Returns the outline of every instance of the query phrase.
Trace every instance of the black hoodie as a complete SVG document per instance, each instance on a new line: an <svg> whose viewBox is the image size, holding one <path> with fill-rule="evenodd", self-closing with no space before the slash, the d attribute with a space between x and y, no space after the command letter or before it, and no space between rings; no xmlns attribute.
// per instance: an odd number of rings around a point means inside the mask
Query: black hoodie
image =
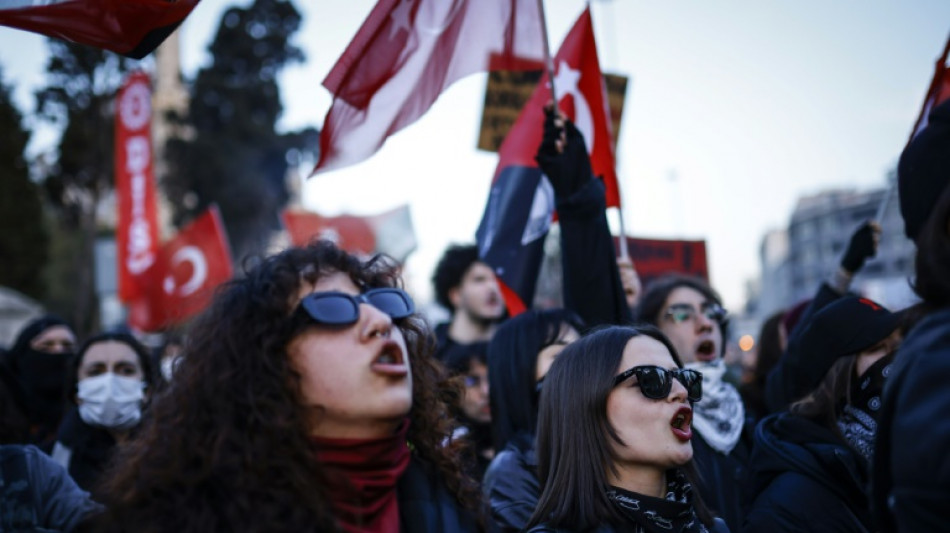
<svg viewBox="0 0 950 533"><path fill-rule="evenodd" d="M742 532L871 532L871 521L867 491L868 463L840 437L830 430L804 418L785 412L766 417L757 427L751 469L756 497L743 525Z"/></svg>

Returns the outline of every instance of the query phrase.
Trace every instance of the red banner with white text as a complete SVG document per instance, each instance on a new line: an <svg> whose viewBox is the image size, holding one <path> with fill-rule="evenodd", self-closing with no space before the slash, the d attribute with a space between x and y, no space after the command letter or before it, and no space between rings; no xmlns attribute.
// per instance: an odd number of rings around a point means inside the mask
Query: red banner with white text
<svg viewBox="0 0 950 533"><path fill-rule="evenodd" d="M117 250L119 266L119 298L127 303L142 295L145 284L144 274L156 261L159 248L159 235L155 181L152 167L151 114L151 96L150 79L143 71L130 74L118 94L115 116L115 180L118 209L117 230Z"/></svg>

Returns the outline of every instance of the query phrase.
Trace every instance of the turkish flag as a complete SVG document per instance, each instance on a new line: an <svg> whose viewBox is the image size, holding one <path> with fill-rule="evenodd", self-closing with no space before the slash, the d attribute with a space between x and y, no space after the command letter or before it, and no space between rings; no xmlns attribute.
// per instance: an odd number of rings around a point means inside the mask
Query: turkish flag
<svg viewBox="0 0 950 533"><path fill-rule="evenodd" d="M137 301L130 310L129 321L132 326L144 331L153 331L184 322L204 310L210 302L218 285L232 278L233 272L230 250L220 215L216 207L212 206L162 246L159 260L149 273L150 289L147 298Z"/></svg>
<svg viewBox="0 0 950 533"><path fill-rule="evenodd" d="M380 214L364 216L344 215L328 217L313 212L289 209L282 212L281 217L293 245L302 247L315 238L331 240L343 249L353 253L366 254L383 253L403 264L417 245L414 230L408 205L404 205Z"/></svg>
<svg viewBox="0 0 950 533"><path fill-rule="evenodd" d="M496 70L519 70L536 68L544 53L542 22L537 2L532 0L380 0L323 82L334 98L323 124L320 139L320 158L314 170L318 173L358 163L374 154L388 137L414 122L426 112L445 89L460 78L479 71Z"/></svg>
<svg viewBox="0 0 950 533"><path fill-rule="evenodd" d="M530 306L543 253L543 242L551 223L555 205L553 188L538 167L534 157L543 137L544 105L552 99L546 73L499 148L499 160L485 212L476 235L482 259L496 270L510 315L518 314ZM594 174L604 177L607 206L620 206L606 93L598 58L589 9L585 9L566 37L554 59L555 69L554 85L559 107L584 135Z"/></svg>
<svg viewBox="0 0 950 533"><path fill-rule="evenodd" d="M0 0L0 24L111 51L136 59L142 59L164 41L190 13L199 0Z"/></svg>
<svg viewBox="0 0 950 533"><path fill-rule="evenodd" d="M919 116L914 129L908 142L908 144L922 131L926 128L930 111L945 100L950 99L950 67L947 63L950 52L950 39L949 37L943 53L936 63L934 75Z"/></svg>

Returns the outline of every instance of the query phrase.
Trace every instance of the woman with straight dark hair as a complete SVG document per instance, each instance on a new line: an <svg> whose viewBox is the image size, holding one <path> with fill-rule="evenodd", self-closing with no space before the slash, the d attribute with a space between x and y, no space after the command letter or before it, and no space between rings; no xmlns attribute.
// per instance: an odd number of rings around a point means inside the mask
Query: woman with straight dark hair
<svg viewBox="0 0 950 533"><path fill-rule="evenodd" d="M92 490L119 444L126 441L140 425L147 400L153 389L156 378L149 350L128 333L102 333L87 339L68 366L66 378L66 390L73 407L64 417L52 453L53 459L66 468L78 485L86 490Z"/></svg>
<svg viewBox="0 0 950 533"><path fill-rule="evenodd" d="M182 361L174 374L173 385L158 395L139 434L122 449L97 498L108 508L94 528L103 531L170 532L249 531L390 532L470 532L479 529L472 513L478 504L477 487L461 473L457 442L446 444L454 427L446 399L454 395L443 367L430 357L435 343L424 320L415 313L413 302L401 288L396 264L378 257L364 261L324 240L263 259L241 278L226 283L217 293L211 306L189 332Z"/></svg>
<svg viewBox="0 0 950 533"><path fill-rule="evenodd" d="M534 510L540 492L536 469L537 463L534 449L539 387L552 362L567 345L577 339L583 327L579 318L569 311L562 309L530 310L512 318L501 325L490 343L488 351L491 408L495 457L489 466L483 482L483 492L488 497L494 529L501 531L522 531Z"/></svg>
<svg viewBox="0 0 950 533"><path fill-rule="evenodd" d="M538 469L543 488L537 507L530 521L531 532L690 532L725 531L724 522L713 520L692 487L691 405L702 398L702 375L697 371L683 368L670 341L654 326L632 327L613 326L593 332L564 349L547 374L541 396L538 429Z"/></svg>

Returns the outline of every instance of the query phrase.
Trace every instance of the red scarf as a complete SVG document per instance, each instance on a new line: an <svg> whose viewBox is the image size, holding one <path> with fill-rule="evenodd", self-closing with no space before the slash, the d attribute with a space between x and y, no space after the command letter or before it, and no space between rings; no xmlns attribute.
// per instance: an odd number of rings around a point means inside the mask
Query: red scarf
<svg viewBox="0 0 950 533"><path fill-rule="evenodd" d="M396 483L409 464L410 454L406 439L409 424L407 419L393 435L376 439L340 439L315 437L311 439L316 457L328 473L329 484L328 491L339 522L346 533L367 532L390 533L399 531L399 514L396 493Z"/></svg>

